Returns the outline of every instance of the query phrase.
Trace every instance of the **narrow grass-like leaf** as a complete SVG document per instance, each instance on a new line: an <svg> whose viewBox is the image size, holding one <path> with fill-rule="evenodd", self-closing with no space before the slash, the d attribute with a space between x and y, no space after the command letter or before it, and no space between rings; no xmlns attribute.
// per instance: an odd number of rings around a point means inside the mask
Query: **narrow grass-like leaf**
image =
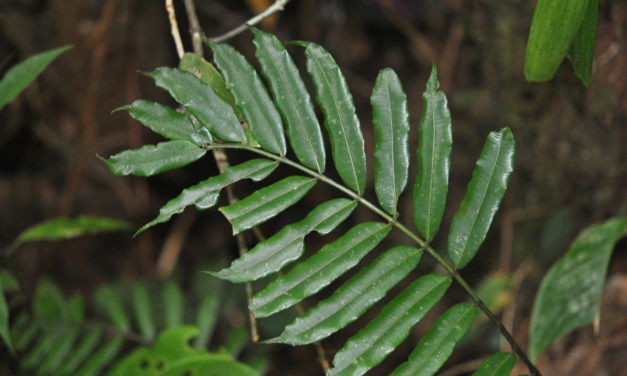
<svg viewBox="0 0 627 376"><path fill-rule="evenodd" d="M64 360L61 368L57 372L58 375L73 375L75 371L80 365L93 351L102 335L102 330L98 328L94 328L89 330L80 341L77 346L74 347L68 358Z"/></svg>
<svg viewBox="0 0 627 376"><path fill-rule="evenodd" d="M182 213L186 207L193 205L199 210L204 210L213 206L217 203L221 190L225 187L241 180L250 179L257 181L264 179L274 171L278 166L278 162L261 159L253 159L236 166L229 167L220 175L212 177L184 190L175 198L169 201L161 208L158 216L153 220L145 225L137 231L136 235L157 224L167 222L173 215Z"/></svg>
<svg viewBox="0 0 627 376"><path fill-rule="evenodd" d="M264 149L276 154L285 155L287 149L281 117L256 71L241 54L229 45L212 43L211 47L214 53L214 58L225 79L227 87L232 94L238 106L245 116L254 137Z"/></svg>
<svg viewBox="0 0 627 376"><path fill-rule="evenodd" d="M233 331L226 340L224 344L224 350L234 358L235 358L239 355L249 339L247 333L247 328L243 326L233 329Z"/></svg>
<svg viewBox="0 0 627 376"><path fill-rule="evenodd" d="M395 217L397 214L397 199L405 188L407 181L409 161L408 143L409 125L409 116L406 96L399 78L392 69L388 68L380 71L378 76L370 99L373 110L373 122L375 134L375 189L378 200L382 208Z"/></svg>
<svg viewBox="0 0 627 376"><path fill-rule="evenodd" d="M287 135L294 152L303 165L322 173L325 168L325 152L321 130L309 94L294 62L281 42L272 34L264 32L256 28L251 28L255 36L254 42L256 46L256 56L262 67L262 71L268 82L278 108L286 122L287 128Z"/></svg>
<svg viewBox="0 0 627 376"><path fill-rule="evenodd" d="M84 365L73 375L78 376L95 376L99 375L102 369L109 364L112 360L120 351L124 342L124 338L120 336L111 340L88 358Z"/></svg>
<svg viewBox="0 0 627 376"><path fill-rule="evenodd" d="M153 311L149 292L147 286L142 283L134 283L131 290L132 292L132 303L139 330L144 339L149 341L153 339L156 331L153 315Z"/></svg>
<svg viewBox="0 0 627 376"><path fill-rule="evenodd" d="M0 280L0 337L4 343L9 349L11 353L15 353L14 352L13 344L11 338L11 334L9 330L9 312L5 297L3 285L2 280Z"/></svg>
<svg viewBox="0 0 627 376"><path fill-rule="evenodd" d="M11 338L13 339L14 347L14 351L22 351L27 348L30 343L39 330L38 326L32 322L31 318L27 313L23 313L18 316L13 324L10 328L11 332Z"/></svg>
<svg viewBox="0 0 627 376"><path fill-rule="evenodd" d="M534 306L532 315L529 342L529 355L533 361L553 342L567 333L591 322L597 317L600 307L605 277L612 251L618 241L627 234L627 218L619 217L592 226L583 231L575 240L564 256L553 265L542 281Z"/></svg>
<svg viewBox="0 0 627 376"><path fill-rule="evenodd" d="M413 204L414 220L417 230L430 242L438 232L445 207L448 188L448 182L450 166L450 157L452 146L451 118L447 103L446 95L438 89L437 69L434 64L423 96L423 105L421 118L419 126L419 145L417 151L418 170L413 194L414 198Z"/></svg>
<svg viewBox="0 0 627 376"><path fill-rule="evenodd" d="M327 372L327 376L338 375L361 375L378 364L407 337L412 327L436 304L446 291L451 282L449 277L437 274L429 274L415 281L383 308L379 314L369 324L348 340L335 356L333 362L334 367Z"/></svg>
<svg viewBox="0 0 627 376"><path fill-rule="evenodd" d="M234 109L237 114L239 110L232 95L228 90L223 76L215 67L215 66L197 54L188 52L184 54L179 63L179 68L184 71L191 73L204 83L210 86L216 94L220 97Z"/></svg>
<svg viewBox="0 0 627 376"><path fill-rule="evenodd" d="M525 78L529 81L545 81L552 78L566 55L583 21L590 0L539 0L536 5L527 44L524 69Z"/></svg>
<svg viewBox="0 0 627 376"><path fill-rule="evenodd" d="M243 231L259 225L283 211L297 202L317 183L316 179L300 176L291 176L255 192L249 196L234 204L220 208L221 211L232 225L234 235Z"/></svg>
<svg viewBox="0 0 627 376"><path fill-rule="evenodd" d="M198 307L196 315L196 326L198 329L198 335L194 341L194 348L199 349L207 348L208 345L218 318L219 296L218 291L214 291L216 292L210 293L203 297Z"/></svg>
<svg viewBox="0 0 627 376"><path fill-rule="evenodd" d="M165 285L162 290L162 299L164 316L165 328L169 328L181 325L183 322L183 317L184 301L183 294L178 284L170 280Z"/></svg>
<svg viewBox="0 0 627 376"><path fill-rule="evenodd" d="M489 357L482 362L479 368L471 376L509 376L516 363L516 359L514 355L510 353L504 352L499 352Z"/></svg>
<svg viewBox="0 0 627 376"><path fill-rule="evenodd" d="M334 164L340 176L347 186L355 191L360 195L364 193L366 180L366 161L364 147L364 141L350 91L344 77L332 56L320 45L308 42L297 42L304 47L307 58L307 68L313 80L317 95L317 100L321 107L324 115L324 124L330 136Z"/></svg>
<svg viewBox="0 0 627 376"><path fill-rule="evenodd" d="M212 143L213 140L207 128L201 128L196 130L189 115L181 113L159 103L141 99L139 99L128 105L119 107L114 111L126 110L131 116L156 133L166 138L173 140L185 140L193 142L199 146Z"/></svg>
<svg viewBox="0 0 627 376"><path fill-rule="evenodd" d="M452 221L451 228L448 239L448 253L457 268L461 269L471 261L485 238L501 200L505 193L510 175L513 169L515 146L513 135L507 127L498 132L491 132L488 136L474 170L464 198Z"/></svg>
<svg viewBox="0 0 627 376"><path fill-rule="evenodd" d="M166 171L184 166L193 162L201 158L208 151L191 142L180 140L161 142L156 145L146 145L139 148L126 150L103 160L115 175L122 175L151 176Z"/></svg>
<svg viewBox="0 0 627 376"><path fill-rule="evenodd" d="M56 58L62 53L73 47L71 46L64 46L44 52L36 54L19 63L10 69L4 76L0 82L0 109L13 100Z"/></svg>
<svg viewBox="0 0 627 376"><path fill-rule="evenodd" d="M46 374L57 374L55 372L62 363L67 355L72 351L72 347L79 333L79 327L68 327L67 329L63 329L62 332L39 366L37 373L41 375Z"/></svg>
<svg viewBox="0 0 627 376"><path fill-rule="evenodd" d="M592 70L596 32L598 9L598 0L589 0L588 6L584 15L583 20L577 33L574 38L567 55L572 65L576 75L586 87L589 86L592 78Z"/></svg>
<svg viewBox="0 0 627 376"><path fill-rule="evenodd" d="M409 246L397 246L384 253L366 267L362 269L339 288L335 292L330 298L324 300L288 325L280 336L267 342L275 342L288 343L293 345L306 344L325 338L346 326L358 318L377 302L384 297L388 290L398 283L418 264L422 252Z"/></svg>
<svg viewBox="0 0 627 376"><path fill-rule="evenodd" d="M115 292L113 288L109 286L102 286L94 294L95 299L94 300L107 315L115 327L122 332L128 332L130 328L130 319L119 295Z"/></svg>
<svg viewBox="0 0 627 376"><path fill-rule="evenodd" d="M161 67L150 73L145 73L154 79L157 85L165 89L196 118L215 136L225 141L237 143L246 143L246 134L232 107L219 96L215 92L210 86L204 83L192 74L175 68Z"/></svg>
<svg viewBox="0 0 627 376"><path fill-rule="evenodd" d="M472 324L479 310L473 304L467 303L460 303L451 308L439 317L409 356L409 360L396 368L390 376L430 376L434 375L451 355L456 344L464 335Z"/></svg>
<svg viewBox="0 0 627 376"><path fill-rule="evenodd" d="M269 239L258 244L251 250L236 260L227 268L211 274L217 277L235 282L243 282L255 280L279 270L286 264L300 257L304 250L304 237L312 231L316 231L321 234L325 234L331 231L347 218L357 206L356 202L345 199L334 199L321 204L311 211L303 220L284 227Z"/></svg>
<svg viewBox="0 0 627 376"><path fill-rule="evenodd" d="M33 371L37 365L41 363L45 357L54 347L65 330L61 327L46 328L42 323L36 323L41 326L42 332L40 336L34 341L33 345L25 355L22 360L20 366L23 370Z"/></svg>
<svg viewBox="0 0 627 376"><path fill-rule="evenodd" d="M336 240L324 246L321 250L305 261L298 264L285 275L280 276L263 290L253 297L250 307L257 317L265 317L291 306L325 287L358 263L363 257L373 249L386 237L390 230L390 226L377 222L366 222L357 225Z"/></svg>
<svg viewBox="0 0 627 376"><path fill-rule="evenodd" d="M111 218L87 216L81 216L74 218L58 217L35 225L23 231L12 244L10 248L14 248L26 242L45 241L51 241L75 238L81 236L115 231L126 230L130 228L130 224L126 222Z"/></svg>

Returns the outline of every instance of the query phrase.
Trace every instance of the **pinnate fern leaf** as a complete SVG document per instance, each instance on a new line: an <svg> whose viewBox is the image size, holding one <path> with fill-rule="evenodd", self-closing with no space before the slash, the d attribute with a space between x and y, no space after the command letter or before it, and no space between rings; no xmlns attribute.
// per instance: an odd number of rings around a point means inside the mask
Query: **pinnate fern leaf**
<svg viewBox="0 0 627 376"><path fill-rule="evenodd" d="M329 375L361 375L378 364L407 337L412 328L444 294L453 279L462 280L456 272L471 261L485 237L507 186L513 163L514 141L509 129L491 133L481 153L465 196L453 220L448 240L448 253L453 265L441 258L429 244L438 233L446 202L452 142L451 119L444 93L438 90L437 69L433 67L423 98L423 111L419 126L419 142L413 204L414 223L422 238L397 221L401 217L398 203L405 188L410 171L408 151L409 118L406 97L396 73L388 68L380 72L371 95L374 131L374 187L379 207L365 198L367 175L364 139L346 80L330 53L313 42L294 42L304 48L307 67L324 120L324 128L329 136L333 165L342 182L322 174L325 170L325 151L322 134L309 94L288 51L276 37L252 27L261 76L239 52L225 44L210 44L220 73L211 68L206 71L218 81L201 83L195 68L187 68L190 73L160 68L150 75L186 108L187 114L175 115L159 107L180 122L188 115L194 128L185 123L183 134L166 133L156 126L151 127L169 138L182 150L193 147L203 152L214 149L239 149L259 155L265 158L241 164L185 190L161 209L159 216L141 230L168 220L189 205L203 210L216 204L220 190L245 178L263 179L280 164L295 168L299 173L262 187L240 201L220 208L236 234L265 222L295 204L320 181L332 186L349 197L332 199L320 204L300 220L284 227L221 270L209 274L234 282L256 281L278 271L303 256L306 236L313 231L325 235L344 222L358 206L369 209L385 221L359 223L271 282L253 297L249 308L259 317L266 317L291 307L327 287L363 260L396 228L409 236L417 247L397 246L383 252L351 276L327 298L315 305L286 327L281 335L265 342L304 344L322 339L342 329L360 317L406 277L413 274L424 250L435 258L450 275L431 274L418 278L389 303L337 353ZM472 322L477 311L471 304L461 304L443 314L404 364L397 368L394 375L409 374L432 375L441 367ZM148 152L131 151L128 157L113 156L108 162L114 171L139 174L156 173L176 164L166 159L146 169L142 164L150 161ZM195 134L204 126L214 141L200 143ZM298 161L289 159L283 127L285 122L289 144ZM245 137L247 123L259 145L252 144ZM193 82L189 88L175 80L174 76ZM229 102L227 94L217 95L226 88L234 100ZM194 99L202 96L202 110ZM208 114L218 111L216 118L208 119ZM236 113L243 122L235 124ZM267 81L271 97L261 77Z"/></svg>

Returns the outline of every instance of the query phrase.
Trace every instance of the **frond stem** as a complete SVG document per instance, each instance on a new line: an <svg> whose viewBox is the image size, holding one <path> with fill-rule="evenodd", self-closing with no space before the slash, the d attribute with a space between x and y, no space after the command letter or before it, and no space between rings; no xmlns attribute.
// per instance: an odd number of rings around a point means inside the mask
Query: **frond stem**
<svg viewBox="0 0 627 376"><path fill-rule="evenodd" d="M387 221L414 241L423 249L432 256L467 293L475 305L484 313L512 347L512 350L518 357L528 368L532 376L542 376L540 372L533 364L524 351L516 341L508 330L459 273L456 269L440 256L427 242L386 212L355 192L321 173L315 171L285 157L273 154L259 148L243 145L221 144L213 144L207 149L236 149L249 151L279 162L299 170L339 190L369 209Z"/></svg>

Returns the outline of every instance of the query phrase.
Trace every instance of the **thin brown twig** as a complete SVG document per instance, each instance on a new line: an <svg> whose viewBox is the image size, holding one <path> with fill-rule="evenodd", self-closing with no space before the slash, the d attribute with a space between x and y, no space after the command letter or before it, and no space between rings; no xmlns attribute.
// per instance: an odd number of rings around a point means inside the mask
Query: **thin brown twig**
<svg viewBox="0 0 627 376"><path fill-rule="evenodd" d="M173 0L165 0L165 5L168 16L169 21L171 28L171 33L173 37L175 44L177 52L178 57L181 58L184 54L184 49L182 41L179 30L178 23L177 23L175 10L173 4Z"/></svg>
<svg viewBox="0 0 627 376"><path fill-rule="evenodd" d="M273 4L264 11L258 14L239 26L222 35L207 39L210 41L217 43L223 42L247 30L248 26L254 26L260 22L264 19L275 13L283 10L285 6L291 0L276 0Z"/></svg>
<svg viewBox="0 0 627 376"><path fill-rule="evenodd" d="M189 22L190 28L190 33L192 40L192 44L194 52L198 55L203 57L203 51L202 34L195 5L193 0L184 0L185 7Z"/></svg>

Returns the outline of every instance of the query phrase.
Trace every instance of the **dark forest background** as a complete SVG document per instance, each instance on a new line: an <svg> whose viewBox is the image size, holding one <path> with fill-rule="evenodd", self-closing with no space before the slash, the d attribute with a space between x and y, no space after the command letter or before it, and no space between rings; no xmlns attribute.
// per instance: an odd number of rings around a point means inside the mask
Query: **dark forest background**
<svg viewBox="0 0 627 376"><path fill-rule="evenodd" d="M354 0L292 0L281 14L265 21L261 27L277 34L283 40L311 40L322 44L334 55L350 84L366 140L366 150L372 150L372 130L369 97L378 70L390 66L398 72L409 98L412 126L411 150L414 154L422 93L433 61L439 66L441 85L448 97L453 120L454 143L450 186L444 230L461 200L487 132L509 125L517 141L517 162L506 198L477 260L466 271L467 278L476 285L492 274L511 273L515 282L505 299L502 317L520 342L525 343L533 298L542 275L565 250L576 234L588 225L627 212L627 1L600 0L593 79L589 88L583 87L565 62L552 81L538 85L525 82L522 71L527 36L535 2L523 0ZM37 82L0 113L0 247L7 247L23 229L54 216L98 215L128 220L138 226L154 218L163 204L186 187L216 173L215 164L209 157L187 168L149 178L115 177L97 157L158 140L124 112L110 111L141 97L172 105L172 100L139 72L179 64L162 0L0 0L0 73L32 54L66 44L75 45L46 70ZM224 264L238 253L228 222L215 210L199 213L190 210L169 223L155 228L132 240L129 231L68 241L27 244L1 263L15 272L27 294L40 277L49 276L67 292L81 291L88 296L101 283L138 278L153 282L171 272L185 277L198 272L198 265ZM614 253L608 274L598 336L589 326L558 342L538 363L546 375L627 375L627 243L622 241ZM245 21L270 2L235 0L228 1L196 0L201 25L208 36L220 35ZM314 348L273 347L270 375L321 375ZM488 330L462 346L445 368L480 358L500 346L496 331ZM301 217L303 212L335 192L318 187L316 192L263 230L268 234ZM405 357L436 315L429 315L425 324L419 325L406 343L372 374L384 374ZM225 285L224 293L238 303L221 325L236 325L247 320L241 285ZM252 36L247 32L229 41L253 61ZM183 2L174 1L187 51L191 49ZM356 325L324 342L330 355L339 348ZM445 304L464 298L461 291L453 290ZM407 241L398 234L387 239L384 246ZM411 207L411 194L406 193L399 207ZM298 47L289 47L302 67L302 55ZM308 250L318 249L322 239L314 238ZM436 238L436 250L446 243L445 236ZM251 186L238 187L238 194L243 197ZM433 263L423 261L422 270L434 269ZM369 213L359 212L355 221L369 218ZM400 220L411 224L410 210ZM262 334L278 324L269 321ZM244 156L230 154L234 162Z"/></svg>

